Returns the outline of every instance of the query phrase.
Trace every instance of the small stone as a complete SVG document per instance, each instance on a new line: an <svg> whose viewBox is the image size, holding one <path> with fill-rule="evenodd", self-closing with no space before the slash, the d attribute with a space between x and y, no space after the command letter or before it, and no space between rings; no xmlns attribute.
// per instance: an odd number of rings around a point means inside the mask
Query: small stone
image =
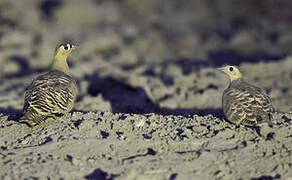
<svg viewBox="0 0 292 180"><path fill-rule="evenodd" d="M28 144L29 141L26 139L25 139L20 143L24 145L27 144Z"/></svg>
<svg viewBox="0 0 292 180"><path fill-rule="evenodd" d="M134 124L138 127L140 127L144 125L145 124L145 120L144 119L140 119Z"/></svg>
<svg viewBox="0 0 292 180"><path fill-rule="evenodd" d="M96 161L93 159L88 159L87 161L90 163L94 163Z"/></svg>
<svg viewBox="0 0 292 180"><path fill-rule="evenodd" d="M262 138L267 139L267 137L271 132L272 134L272 128L269 127L268 123L263 123L259 125L260 129L260 136L261 134Z"/></svg>
<svg viewBox="0 0 292 180"><path fill-rule="evenodd" d="M78 129L81 131L87 131L93 128L94 125L96 124L95 121L91 120L86 120L82 121L78 126Z"/></svg>
<svg viewBox="0 0 292 180"><path fill-rule="evenodd" d="M74 166L78 166L80 164L80 160L77 159L73 157L72 159L72 163Z"/></svg>

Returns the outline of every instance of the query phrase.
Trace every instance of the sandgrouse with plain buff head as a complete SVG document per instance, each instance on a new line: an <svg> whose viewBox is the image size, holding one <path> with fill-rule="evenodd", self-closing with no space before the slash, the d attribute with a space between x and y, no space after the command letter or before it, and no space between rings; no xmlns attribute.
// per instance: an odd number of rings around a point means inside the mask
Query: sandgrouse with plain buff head
<svg viewBox="0 0 292 180"><path fill-rule="evenodd" d="M20 122L26 122L30 125L33 126L40 123L44 121L49 117L56 118L67 114L72 110L77 93L76 80L72 76L69 71L69 67L67 63L67 58L71 53L71 52L78 47L69 43L61 44L56 47L53 62L49 71L41 75L34 79L32 83L26 88L24 104L23 111L23 116Z"/></svg>
<svg viewBox="0 0 292 180"><path fill-rule="evenodd" d="M237 67L228 65L218 69L228 75L230 79L230 83L228 88L223 92L222 101L222 107L225 115L228 120L232 123L239 125L253 126L261 122L271 122L272 115L275 111L270 98L261 88L252 85L246 82L243 78L241 73Z"/></svg>

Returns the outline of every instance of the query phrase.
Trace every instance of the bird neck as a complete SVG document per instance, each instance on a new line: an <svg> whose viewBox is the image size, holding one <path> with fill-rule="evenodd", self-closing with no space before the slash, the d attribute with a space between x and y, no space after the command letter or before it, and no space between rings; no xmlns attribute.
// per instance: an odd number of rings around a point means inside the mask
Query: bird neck
<svg viewBox="0 0 292 180"><path fill-rule="evenodd" d="M238 74L230 76L231 83L233 81L242 79L242 75L243 74L239 73Z"/></svg>
<svg viewBox="0 0 292 180"><path fill-rule="evenodd" d="M239 84L240 84L245 81L244 80L243 78L238 78L240 79L233 80L230 82L229 87L235 87Z"/></svg>
<svg viewBox="0 0 292 180"><path fill-rule="evenodd" d="M67 74L70 75L69 67L67 61L67 56L63 55L61 55L57 54L54 58L53 62L51 66L51 69L56 70L58 70Z"/></svg>

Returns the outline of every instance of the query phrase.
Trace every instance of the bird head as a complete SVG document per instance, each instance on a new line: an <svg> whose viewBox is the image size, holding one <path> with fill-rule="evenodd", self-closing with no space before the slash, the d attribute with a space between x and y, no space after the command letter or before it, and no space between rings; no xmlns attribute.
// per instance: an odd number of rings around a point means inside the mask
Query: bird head
<svg viewBox="0 0 292 180"><path fill-rule="evenodd" d="M77 48L77 46L70 43L65 43L58 45L55 50L54 58L53 62L51 66L51 69L59 70L66 73L66 74L70 74L69 69L69 67L67 63L67 58L71 53L73 50Z"/></svg>
<svg viewBox="0 0 292 180"><path fill-rule="evenodd" d="M228 75L231 81L241 79L242 77L242 75L238 68L235 66L228 65L220 68L218 68L218 70L223 72Z"/></svg>
<svg viewBox="0 0 292 180"><path fill-rule="evenodd" d="M55 50L55 57L57 57L57 59L67 58L71 53L74 50L79 46L74 45L70 43L63 43L59 45L58 45Z"/></svg>

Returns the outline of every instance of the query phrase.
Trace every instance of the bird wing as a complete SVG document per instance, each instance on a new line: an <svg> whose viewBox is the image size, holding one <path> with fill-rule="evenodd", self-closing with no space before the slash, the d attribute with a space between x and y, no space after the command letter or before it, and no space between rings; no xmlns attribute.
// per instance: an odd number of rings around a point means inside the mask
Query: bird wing
<svg viewBox="0 0 292 180"><path fill-rule="evenodd" d="M225 114L227 114L229 120L234 123L237 124L243 123L247 125L254 125L259 119L259 115L262 119L262 116L273 111L273 106L272 106L270 98L263 92L263 90L257 87L251 86L247 86L245 87L235 88L231 88L226 91L223 96L223 109Z"/></svg>
<svg viewBox="0 0 292 180"><path fill-rule="evenodd" d="M262 111L268 113L273 113L275 110L272 104L271 98L264 92L264 90L258 87L248 84L247 85L242 87L241 89L242 91L250 93L253 97L255 102L254 108L257 109L258 112Z"/></svg>
<svg viewBox="0 0 292 180"><path fill-rule="evenodd" d="M63 73L55 71L51 71L38 77L30 84L27 89L25 94L25 98L24 111L26 111L29 107L34 109L40 114L46 116L53 114L63 114L71 110L76 96L77 90L75 80L71 77Z"/></svg>

